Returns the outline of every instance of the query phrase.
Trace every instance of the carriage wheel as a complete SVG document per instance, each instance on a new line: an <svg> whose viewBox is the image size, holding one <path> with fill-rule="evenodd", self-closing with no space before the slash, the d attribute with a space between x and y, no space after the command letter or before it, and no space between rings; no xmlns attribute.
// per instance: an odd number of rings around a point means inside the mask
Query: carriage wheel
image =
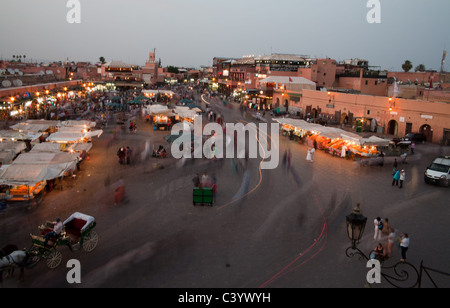
<svg viewBox="0 0 450 308"><path fill-rule="evenodd" d="M47 264L47 266L52 269L53 269L59 266L62 260L62 254L58 250L54 249L46 256Z"/></svg>
<svg viewBox="0 0 450 308"><path fill-rule="evenodd" d="M34 266L35 265L41 260L43 255L39 248L32 246L29 251L29 255L31 255L30 262L30 266Z"/></svg>
<svg viewBox="0 0 450 308"><path fill-rule="evenodd" d="M86 252L90 252L95 249L98 243L98 234L94 231L92 231L84 237L82 246L83 248Z"/></svg>

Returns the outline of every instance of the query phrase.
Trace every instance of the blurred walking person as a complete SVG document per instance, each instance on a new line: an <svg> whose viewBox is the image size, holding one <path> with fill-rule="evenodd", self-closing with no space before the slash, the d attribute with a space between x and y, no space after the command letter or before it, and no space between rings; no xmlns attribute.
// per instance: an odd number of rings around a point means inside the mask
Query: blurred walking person
<svg viewBox="0 0 450 308"><path fill-rule="evenodd" d="M403 186L403 183L405 179L405 175L406 177L405 172L403 168L400 172L399 179L400 184L399 186L400 190Z"/></svg>
<svg viewBox="0 0 450 308"><path fill-rule="evenodd" d="M392 255L392 249L395 239L395 229L391 227L391 231L389 235L388 236L388 240L387 251L388 257L391 257Z"/></svg>
<svg viewBox="0 0 450 308"><path fill-rule="evenodd" d="M115 189L114 196L114 205L120 205L123 200L124 202L124 200L126 196L125 191L125 187L123 179L120 179L117 184L117 188Z"/></svg>
<svg viewBox="0 0 450 308"><path fill-rule="evenodd" d="M306 160L310 162L312 162L311 150L309 148L308 150Z"/></svg>
<svg viewBox="0 0 450 308"><path fill-rule="evenodd" d="M392 185L393 187L394 185L398 186L400 177L400 171L396 170L398 171L395 171L393 178Z"/></svg>

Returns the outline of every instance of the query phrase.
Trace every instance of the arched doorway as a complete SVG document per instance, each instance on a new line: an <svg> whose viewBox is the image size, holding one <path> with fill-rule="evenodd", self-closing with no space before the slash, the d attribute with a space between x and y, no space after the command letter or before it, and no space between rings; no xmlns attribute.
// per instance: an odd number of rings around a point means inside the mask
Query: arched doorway
<svg viewBox="0 0 450 308"><path fill-rule="evenodd" d="M393 120L391 120L390 122L389 120L388 127L388 131L387 133L391 135L397 136L398 132L398 125L397 121Z"/></svg>
<svg viewBox="0 0 450 308"><path fill-rule="evenodd" d="M346 124L344 125L348 124L348 120L349 120L347 113L343 112L345 113L341 113L340 120L340 124Z"/></svg>
<svg viewBox="0 0 450 308"><path fill-rule="evenodd" d="M280 106L280 100L278 97L276 100L275 109L279 108Z"/></svg>
<svg viewBox="0 0 450 308"><path fill-rule="evenodd" d="M426 124L420 127L419 133L424 134L427 142L432 142L433 136L433 131L430 125Z"/></svg>

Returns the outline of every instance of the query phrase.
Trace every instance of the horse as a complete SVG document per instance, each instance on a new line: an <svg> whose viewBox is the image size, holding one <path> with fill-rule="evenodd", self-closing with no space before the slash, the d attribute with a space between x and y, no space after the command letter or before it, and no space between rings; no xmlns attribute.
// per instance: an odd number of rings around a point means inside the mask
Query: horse
<svg viewBox="0 0 450 308"><path fill-rule="evenodd" d="M0 286L2 285L3 281L3 270L7 269L12 271L10 272L13 273L15 267L19 267L20 268L20 272L19 281L23 281L24 277L24 268L27 264L29 258L29 254L25 251L21 250L17 250L15 251L14 251L8 255L0 259Z"/></svg>

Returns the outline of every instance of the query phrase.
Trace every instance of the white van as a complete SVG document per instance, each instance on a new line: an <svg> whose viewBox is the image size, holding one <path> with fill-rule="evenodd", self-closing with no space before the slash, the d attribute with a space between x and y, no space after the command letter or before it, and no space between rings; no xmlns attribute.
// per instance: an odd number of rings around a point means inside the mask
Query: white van
<svg viewBox="0 0 450 308"><path fill-rule="evenodd" d="M450 182L450 156L441 157L435 158L431 164L426 170L424 174L424 179L426 183L432 183L441 185L445 186L449 186Z"/></svg>

